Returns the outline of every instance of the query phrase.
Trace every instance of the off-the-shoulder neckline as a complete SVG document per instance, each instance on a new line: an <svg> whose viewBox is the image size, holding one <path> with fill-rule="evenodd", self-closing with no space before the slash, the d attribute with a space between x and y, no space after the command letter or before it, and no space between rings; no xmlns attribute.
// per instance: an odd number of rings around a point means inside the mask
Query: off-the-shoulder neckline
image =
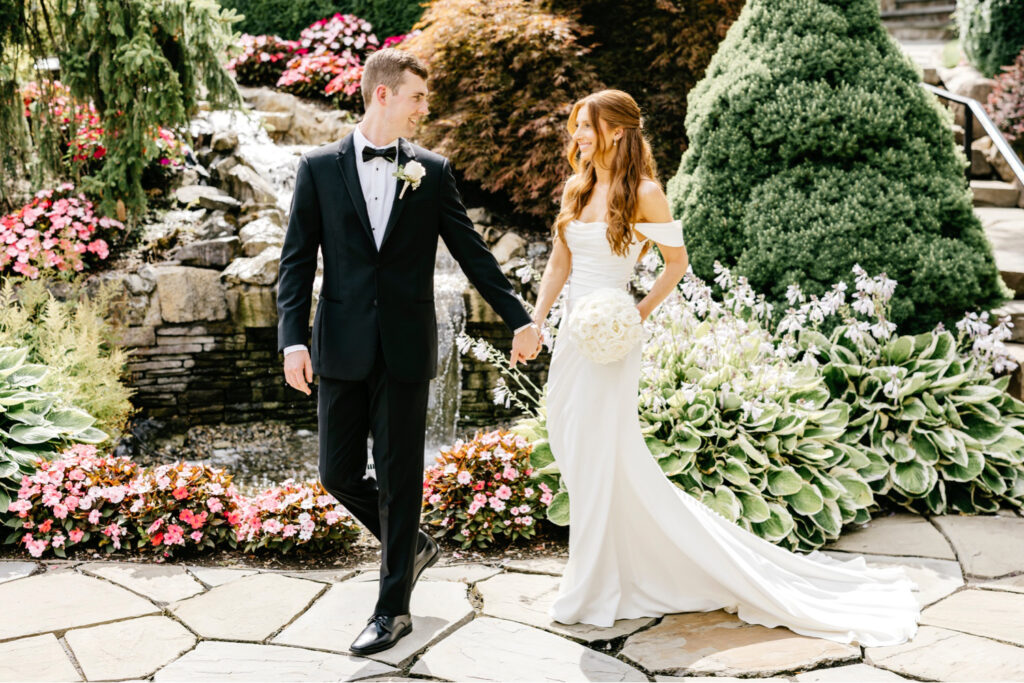
<svg viewBox="0 0 1024 683"><path fill-rule="evenodd" d="M633 223L633 226L644 225L672 225L680 222L680 219L676 219L668 222L641 222ZM570 222L582 225L607 225L606 221L583 222L578 219L574 219Z"/></svg>

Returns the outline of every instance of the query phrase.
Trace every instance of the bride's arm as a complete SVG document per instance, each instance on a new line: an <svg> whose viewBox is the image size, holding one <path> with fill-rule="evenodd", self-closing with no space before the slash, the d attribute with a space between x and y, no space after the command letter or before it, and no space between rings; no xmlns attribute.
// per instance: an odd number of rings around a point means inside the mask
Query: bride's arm
<svg viewBox="0 0 1024 683"><path fill-rule="evenodd" d="M564 241L558 237L554 237L552 251L544 270L533 315L534 322L540 325L546 318L569 276L571 269L571 253Z"/></svg>
<svg viewBox="0 0 1024 683"><path fill-rule="evenodd" d="M637 306L643 320L673 291L686 273L689 263L685 246L674 247L655 242L664 259L664 266L649 292ZM666 223L673 220L667 198L656 182L646 181L640 185L638 213L643 219L639 222Z"/></svg>
<svg viewBox="0 0 1024 683"><path fill-rule="evenodd" d="M572 259L571 252L563 238L555 236L553 240L553 247L542 276L537 299L533 315L533 321L542 326L566 282L570 274ZM569 178L563 191L562 204L564 206L568 192L568 187L573 178Z"/></svg>

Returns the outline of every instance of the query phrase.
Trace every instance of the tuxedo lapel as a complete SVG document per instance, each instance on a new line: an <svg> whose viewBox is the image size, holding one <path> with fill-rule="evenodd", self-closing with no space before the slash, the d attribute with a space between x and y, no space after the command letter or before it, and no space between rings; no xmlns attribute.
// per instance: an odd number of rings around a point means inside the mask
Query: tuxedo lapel
<svg viewBox="0 0 1024 683"><path fill-rule="evenodd" d="M381 244L381 250L387 240L400 216L403 209L409 198L410 194L413 190L411 185L405 190L404 197L401 197L403 188L405 181L399 179L397 182L394 199L389 216ZM411 160L415 158L415 151L411 144L403 138L400 141L398 152L398 166L402 167Z"/></svg>
<svg viewBox="0 0 1024 683"><path fill-rule="evenodd" d="M338 162L343 180L364 229L371 242L375 242L361 185L359 180L353 135L351 133L339 142Z"/></svg>

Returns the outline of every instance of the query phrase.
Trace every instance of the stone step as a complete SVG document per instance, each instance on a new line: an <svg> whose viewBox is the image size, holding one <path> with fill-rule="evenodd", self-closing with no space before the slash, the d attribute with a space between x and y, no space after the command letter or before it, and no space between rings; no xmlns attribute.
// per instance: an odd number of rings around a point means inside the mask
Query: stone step
<svg viewBox="0 0 1024 683"><path fill-rule="evenodd" d="M973 195L975 206L1000 207L1016 207L1020 198L1020 191L1018 187L1006 182L995 180L971 180L970 185Z"/></svg>
<svg viewBox="0 0 1024 683"><path fill-rule="evenodd" d="M951 16L956 8L955 4L944 3L940 4L914 2L914 6L902 6L898 9L882 11L881 16L884 23L906 19L922 20L927 23L932 23L943 25L951 21Z"/></svg>
<svg viewBox="0 0 1024 683"><path fill-rule="evenodd" d="M1024 343L1024 300L1019 299L1015 299L994 310L993 313L997 318L1004 316L1009 315L1013 326L1010 341L1018 343Z"/></svg>
<svg viewBox="0 0 1024 683"><path fill-rule="evenodd" d="M942 11L949 12L950 3L946 0L895 0L895 7L898 9L923 9L927 8L934 9L941 9Z"/></svg>
<svg viewBox="0 0 1024 683"><path fill-rule="evenodd" d="M956 33L951 22L945 26L918 26L887 23L885 27L889 34L898 41L947 41L956 38Z"/></svg>
<svg viewBox="0 0 1024 683"><path fill-rule="evenodd" d="M996 264L1006 285L1012 290L1016 298L1024 298L1024 209L1010 208L976 207L975 212L982 224L987 238L992 246Z"/></svg>

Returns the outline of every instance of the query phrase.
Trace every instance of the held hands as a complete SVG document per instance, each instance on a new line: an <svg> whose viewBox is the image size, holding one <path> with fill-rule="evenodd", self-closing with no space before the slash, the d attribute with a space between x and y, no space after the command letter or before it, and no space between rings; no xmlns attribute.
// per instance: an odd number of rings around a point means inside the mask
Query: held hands
<svg viewBox="0 0 1024 683"><path fill-rule="evenodd" d="M311 392L309 385L312 380L312 369L310 357L308 350L302 349L293 351L285 356L284 361L284 369L286 381L292 387L310 396Z"/></svg>
<svg viewBox="0 0 1024 683"><path fill-rule="evenodd" d="M514 368L517 362L525 363L536 358L540 351L542 346L542 342L539 327L534 324L522 330L514 336L512 348L510 356L510 367Z"/></svg>

